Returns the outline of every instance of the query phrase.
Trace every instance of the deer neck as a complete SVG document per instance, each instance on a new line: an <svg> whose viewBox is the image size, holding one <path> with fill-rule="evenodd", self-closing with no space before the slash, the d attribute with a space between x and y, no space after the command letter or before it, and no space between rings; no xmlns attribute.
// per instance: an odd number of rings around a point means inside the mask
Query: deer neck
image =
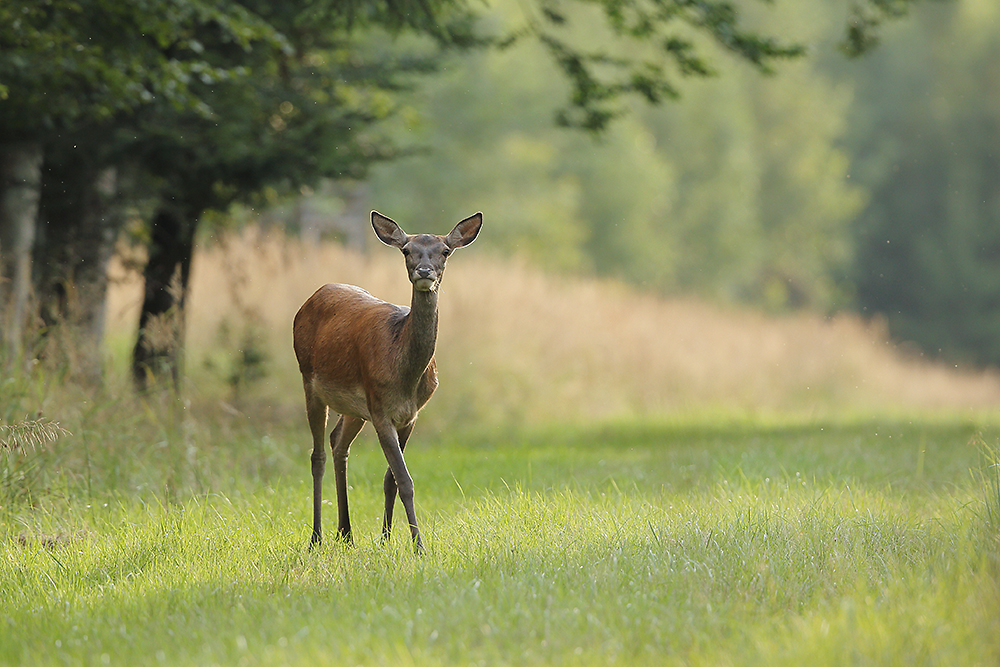
<svg viewBox="0 0 1000 667"><path fill-rule="evenodd" d="M408 383L416 383L422 377L434 355L438 325L438 294L436 290L422 291L414 289L412 293L411 308L403 332L403 374Z"/></svg>

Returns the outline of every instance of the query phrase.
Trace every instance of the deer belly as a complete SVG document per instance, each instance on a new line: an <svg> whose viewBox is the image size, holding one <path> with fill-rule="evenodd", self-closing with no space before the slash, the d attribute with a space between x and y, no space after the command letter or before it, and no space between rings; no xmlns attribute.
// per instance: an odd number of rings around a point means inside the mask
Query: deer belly
<svg viewBox="0 0 1000 667"><path fill-rule="evenodd" d="M358 418L368 421L372 420L365 392L359 384L356 388L326 385L319 380L313 380L312 387L317 396L333 411L340 414ZM422 404L416 397L395 397L395 401L391 399L382 406L385 415L398 429L413 422Z"/></svg>
<svg viewBox="0 0 1000 667"><path fill-rule="evenodd" d="M325 404L333 411L339 414L363 419L367 421L371 420L366 396L361 386L355 387L333 387L314 380L313 389Z"/></svg>

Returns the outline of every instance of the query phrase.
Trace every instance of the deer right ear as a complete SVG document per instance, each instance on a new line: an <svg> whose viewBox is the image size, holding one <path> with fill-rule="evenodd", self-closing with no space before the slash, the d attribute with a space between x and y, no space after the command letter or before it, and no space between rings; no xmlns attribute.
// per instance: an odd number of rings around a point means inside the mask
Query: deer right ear
<svg viewBox="0 0 1000 667"><path fill-rule="evenodd" d="M371 213L372 226L376 234L381 241L387 245L402 248L406 243L408 239L408 235L400 228L398 224L391 219L373 210Z"/></svg>

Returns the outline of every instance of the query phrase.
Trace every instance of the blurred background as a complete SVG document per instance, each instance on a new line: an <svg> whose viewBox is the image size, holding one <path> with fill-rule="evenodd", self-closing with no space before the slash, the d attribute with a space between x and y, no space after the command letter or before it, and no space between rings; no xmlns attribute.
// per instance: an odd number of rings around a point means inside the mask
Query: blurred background
<svg viewBox="0 0 1000 667"><path fill-rule="evenodd" d="M37 393L12 390L14 379L45 368L62 382L88 387L170 388L237 413L300 418L301 387L291 350L291 318L303 300L324 282L351 282L397 304L410 299L401 259L374 239L367 216L374 207L413 232L446 233L462 217L483 210L485 229L475 245L455 256L444 281L438 354L443 384L426 417L435 428L457 423L506 425L717 411L822 413L879 410L985 411L1000 405L1000 37L1000 6L993 0L942 2L564 2L505 0L490 2L218 2L163 0L114 8L96 0L11 1L0 8L0 257L7 398L0 417L13 421L39 409Z"/></svg>

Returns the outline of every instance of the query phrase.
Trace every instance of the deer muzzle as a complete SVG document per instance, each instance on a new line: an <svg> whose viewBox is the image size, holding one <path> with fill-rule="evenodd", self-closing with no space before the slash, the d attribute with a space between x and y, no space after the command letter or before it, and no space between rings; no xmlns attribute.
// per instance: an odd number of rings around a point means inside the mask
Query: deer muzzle
<svg viewBox="0 0 1000 667"><path fill-rule="evenodd" d="M435 271L429 267L418 267L413 271L412 283L417 290L428 291L435 289L437 284L437 276Z"/></svg>

